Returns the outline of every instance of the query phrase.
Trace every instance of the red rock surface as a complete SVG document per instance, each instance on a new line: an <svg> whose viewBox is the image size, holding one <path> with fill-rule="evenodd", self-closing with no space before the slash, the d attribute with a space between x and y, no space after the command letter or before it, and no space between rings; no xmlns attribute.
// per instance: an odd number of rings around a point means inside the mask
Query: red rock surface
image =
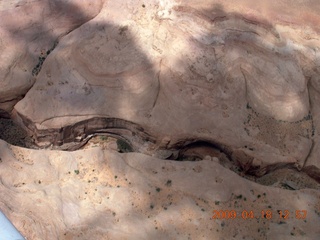
<svg viewBox="0 0 320 240"><path fill-rule="evenodd" d="M150 156L130 154L124 156L111 152L99 152L98 162L106 159L100 155L137 162L140 171L146 174L144 182L153 179L144 161L139 163L139 159L210 159L216 156L221 164L237 166L245 174L267 177L288 169L304 172L319 182L320 165L319 160L319 97L320 87L319 68L320 62L319 47L320 5L315 0L305 1L255 1L251 0L229 1L188 0L184 1L165 0L137 1L82 1L16 1L0 3L0 39L1 59L0 72L3 77L0 83L0 115L10 117L27 130L37 146L55 149L76 150L96 135L109 135L128 142L133 150ZM67 207L77 219L61 214L64 208L56 203L66 201L63 196L45 204L57 206L55 213L62 217L48 224L55 229L55 238L61 238L63 234L84 239L91 234L97 234L95 240L100 238L100 225L87 219L101 209L90 209L87 216L74 214L76 207L83 204L76 199L80 189ZM275 228L259 236L272 238L284 230L282 239L295 234L309 233L309 239L316 239L320 233L311 230L305 225L298 231L295 220L285 231L281 224L269 223ZM293 192L291 205L301 208L309 206L313 221L319 212L318 191L295 192L302 200L295 200ZM185 168L177 170L177 181L191 171L200 172L218 167L203 162L184 163ZM191 187L198 199L212 187L212 194L221 193L211 185L206 174L204 178L192 178L196 185L209 184L206 188ZM146 238L174 238L165 227L155 226L164 230L160 233L147 230ZM276 196L277 189L267 188L271 193L271 201L284 208L285 197ZM57 175L46 182L60 187L63 173L55 169ZM213 236L208 224L200 221L194 224L200 226L206 234L203 240ZM54 152L63 159L85 153L81 151L73 154ZM180 188L183 196L176 197L190 203L188 190ZM127 222L127 232L117 238L128 237L135 227ZM286 185L294 189L300 189L292 179L286 179ZM82 221L85 227L97 226L91 231L74 227ZM44 227L40 223L39 228L24 233L37 235ZM113 221L115 228L107 235L114 240L118 224ZM122 198L131 194L130 186L126 186ZM178 168L180 163L166 162L173 168ZM154 170L158 172L163 163L159 160ZM191 211L181 221L193 219ZM239 188L242 195L248 194L246 187ZM212 208L216 198L210 198L208 205ZM15 185L14 180L9 178L7 186ZM157 187L157 180L151 180L151 187ZM226 185L223 189L230 189L231 193L237 189ZM43 167L31 168L27 175ZM233 207L229 197L223 201ZM235 175L232 181L239 182L241 178ZM179 213L183 203L173 210ZM226 231L223 236L227 239L231 238ZM214 177L225 178L219 172ZM123 174L117 169L112 174ZM246 236L234 231L235 236ZM49 156L50 152L45 151L40 153ZM24 157L28 150L21 150ZM41 222L37 215L34 221ZM144 186L142 192L150 190ZM11 161L19 161L17 156ZM148 207L140 205L140 210ZM137 233L136 238L144 238ZM50 234L54 231L45 229Z"/></svg>

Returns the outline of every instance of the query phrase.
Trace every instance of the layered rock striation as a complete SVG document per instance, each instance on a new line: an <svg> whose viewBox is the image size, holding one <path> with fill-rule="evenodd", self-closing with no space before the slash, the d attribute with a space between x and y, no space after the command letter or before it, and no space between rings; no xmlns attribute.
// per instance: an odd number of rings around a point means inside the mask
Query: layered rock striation
<svg viewBox="0 0 320 240"><path fill-rule="evenodd" d="M99 11L98 15L62 38L46 60L26 96L15 105L14 118L28 129L38 146L59 146L86 139L96 132L114 133L127 139L140 152L155 154L160 150L176 151L175 146L184 147L191 143L201 141L216 144L244 168L261 175L278 166L293 166L300 170L309 165L319 167L317 160L306 161L319 146L315 143L318 125L313 119L316 114L313 100L317 95L318 75L317 24L319 19L315 14L309 23L303 14L311 10L312 3L303 6L301 15L296 12L285 21L281 11L272 12L278 3L270 3L265 6L266 12L251 6L249 0L240 5L231 6L229 2L212 4L207 1L191 1L186 3L154 1L147 4L128 1L113 3L106 1ZM100 6L98 0L90 8L93 13ZM249 158L236 157L238 152ZM124 13L120 15L116 9L123 9ZM311 87L315 93L310 95Z"/></svg>
<svg viewBox="0 0 320 240"><path fill-rule="evenodd" d="M17 0L0 2L0 77L0 116L12 119L25 129L37 147L51 150L30 150L11 146L0 140L1 190L0 208L28 239L144 239L203 238L240 239L250 236L256 239L270 239L296 236L300 239L318 239L320 234L315 225L319 218L319 192L315 190L297 190L303 188L319 189L317 183L301 184L307 174L320 183L319 141L320 115L319 41L320 6L316 0L294 2L287 0L282 1L244 0L239 2L229 1L188 0L112 1L103 0L85 1L40 1ZM120 154L114 151L97 148L68 152L55 150L79 150L91 139L100 135L107 135L120 139L126 147L139 153ZM258 183L276 186L274 179L284 178L281 184L292 191L263 186L247 181L225 168L240 168L242 174L259 176ZM212 210L236 209L240 217L232 222L221 218L213 221ZM249 221L241 218L242 211L252 211L259 217ZM282 219L281 210L289 210L290 221ZM278 218L267 219L265 213L269 208ZM308 218L296 218L296 212L308 212ZM8 136L8 131L2 131L0 136ZM192 160L180 162L170 160Z"/></svg>

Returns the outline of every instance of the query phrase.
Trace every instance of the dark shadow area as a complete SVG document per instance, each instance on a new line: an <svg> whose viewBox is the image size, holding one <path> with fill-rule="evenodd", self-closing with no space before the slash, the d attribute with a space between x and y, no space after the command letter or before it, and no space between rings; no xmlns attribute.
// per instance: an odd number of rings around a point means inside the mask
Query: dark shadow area
<svg viewBox="0 0 320 240"><path fill-rule="evenodd" d="M0 130L1 128L0 135L0 139L1 139L12 145L28 148L35 148L32 139L23 128L15 123L10 119L2 118L0 118Z"/></svg>
<svg viewBox="0 0 320 240"><path fill-rule="evenodd" d="M219 157L222 151L218 145L213 144L209 142L201 141L197 141L195 142L187 145L180 149L178 158L176 159L179 161L199 161L203 159L207 156L214 157Z"/></svg>

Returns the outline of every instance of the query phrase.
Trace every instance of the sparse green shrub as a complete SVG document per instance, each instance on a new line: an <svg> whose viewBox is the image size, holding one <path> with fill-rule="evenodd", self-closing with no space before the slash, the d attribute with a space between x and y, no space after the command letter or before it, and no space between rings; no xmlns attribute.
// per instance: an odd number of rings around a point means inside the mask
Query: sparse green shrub
<svg viewBox="0 0 320 240"><path fill-rule="evenodd" d="M118 151L121 153L133 152L133 149L132 148L128 143L121 139L118 139L117 142Z"/></svg>
<svg viewBox="0 0 320 240"><path fill-rule="evenodd" d="M100 136L100 140L103 141L105 141L109 138L106 136Z"/></svg>

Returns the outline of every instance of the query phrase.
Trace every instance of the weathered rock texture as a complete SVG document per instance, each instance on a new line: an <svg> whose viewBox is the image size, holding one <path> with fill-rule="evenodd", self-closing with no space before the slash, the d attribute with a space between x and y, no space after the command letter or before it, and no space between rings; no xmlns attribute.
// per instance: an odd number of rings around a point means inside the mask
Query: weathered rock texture
<svg viewBox="0 0 320 240"><path fill-rule="evenodd" d="M282 1L244 0L236 3L232 1L194 0L187 1L161 0L139 1L134 0L113 1L101 0L87 1L74 0L69 1L14 1L0 4L0 48L1 52L0 115L9 116L26 129L37 146L71 150L76 150L96 134L108 134L126 140L135 151L163 159L180 159L185 157L195 160L203 159L207 155L237 164L245 173L262 176L278 169L293 168L306 173L320 183L319 140L320 117L319 100L320 87L319 62L320 6L316 0L294 2L287 0ZM69 207L63 196L52 199L53 209L67 209L56 228L66 230L65 235L79 233L77 225L88 226L98 224L100 217L91 221L85 218L96 211L75 215L78 208L73 205L82 206L82 195L74 195ZM186 166L179 174L190 177L189 181L199 184L189 173L188 166L195 168L197 164L203 169L201 183L213 183L207 170L217 168L216 164L205 161L201 163L186 163L182 165L167 162L171 167ZM113 153L104 153L117 159L121 165L124 158L139 165L138 169L146 175L148 171L146 162L155 163L142 154L120 156ZM133 232L135 226L127 219L124 225L113 223L114 231ZM61 169L49 180L39 180L57 183L66 181ZM189 206L188 190L183 188L181 199ZM300 208L307 206L309 193L301 196ZM85 153L66 153L54 152L64 157L81 155ZM160 234L163 238L172 237L169 232L153 233L150 229L150 234ZM84 240L92 232L82 229ZM210 225L199 220L199 229ZM133 206L125 205L120 211L131 210ZM158 184L151 182L143 191ZM141 180L154 179L147 175ZM277 230L284 225L274 225ZM120 175L122 172L107 170ZM38 170L30 165L30 171ZM313 199L318 193L310 193ZM55 231L56 237L63 233ZM204 192L213 187L208 185ZM146 159L139 163L139 157ZM279 205L284 198L279 197ZM194 219L190 216L182 219Z"/></svg>
<svg viewBox="0 0 320 240"><path fill-rule="evenodd" d="M99 148L95 148L73 152L68 152L41 150L32 150L11 146L0 140L0 156L1 196L0 207L27 239L177 239L241 239L245 238L258 239L290 239L294 236L298 239L318 239L320 235L318 225L320 218L320 192L315 190L302 190L292 191L262 186L244 179L219 164L216 157L197 162L162 161L139 153L120 154L114 151L103 151ZM234 210L238 214L236 219L212 219L214 210ZM296 219L296 211L307 211L306 219ZM287 219L281 218L277 211L290 211ZM268 219L263 217L262 211L269 210L272 215ZM246 217L253 210L254 218Z"/></svg>
<svg viewBox="0 0 320 240"><path fill-rule="evenodd" d="M0 6L0 16L1 20L0 25L0 48L1 54L0 59L1 63L0 70L1 79L0 84L0 116L5 116L12 111L13 106L24 96L33 85L44 61L57 44L60 38L89 20L97 14L101 7L101 1L64 1L35 0L37 1L24 0L26 1L1 1Z"/></svg>
<svg viewBox="0 0 320 240"><path fill-rule="evenodd" d="M234 150L249 159L236 158L240 165L258 175L262 175L278 166L294 166L300 170L310 165L319 168L319 162L315 160L306 161L318 147L314 140L318 138L318 124L312 120L317 111L312 103L318 96L318 24L320 19L315 13L318 7L314 0L302 5L293 5L291 15L284 15L281 3L269 2L265 5L261 3L253 7L249 0L239 5L226 1L222 2L200 1L195 0L181 3L173 1L153 1L146 3L134 1L105 2L97 16L60 39L59 43L46 60L31 89L15 107L14 115L16 120L21 122L34 137L36 144L43 146L60 145L76 141L83 141L96 131L111 132L124 137L141 152L155 154L162 149L173 151L192 142L203 141L216 145L232 157ZM99 4L93 0L90 12L94 13ZM314 94L310 95L310 88L314 89Z"/></svg>

